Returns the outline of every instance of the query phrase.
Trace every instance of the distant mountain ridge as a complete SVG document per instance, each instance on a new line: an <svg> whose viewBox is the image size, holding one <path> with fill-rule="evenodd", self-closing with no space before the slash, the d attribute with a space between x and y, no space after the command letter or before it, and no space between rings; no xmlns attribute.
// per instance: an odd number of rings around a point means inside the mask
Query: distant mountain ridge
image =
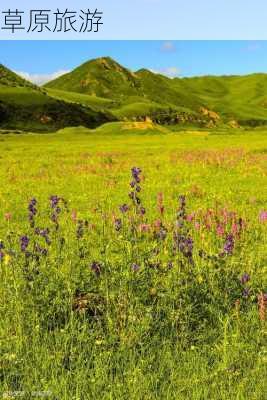
<svg viewBox="0 0 267 400"><path fill-rule="evenodd" d="M219 126L237 128L242 126L255 127L267 124L267 74L260 73L243 76L207 76L184 78L169 78L146 69L140 69L134 73L109 57L102 57L84 63L72 71L48 83L41 88L27 81L0 64L0 127L42 130L53 130L68 126L83 125L87 127L94 127L109 121L141 121L148 120L161 125L178 125L186 127L198 127L213 128Z"/></svg>
<svg viewBox="0 0 267 400"><path fill-rule="evenodd" d="M259 125L267 123L267 75L262 73L240 76L209 76L172 79L145 69L141 69L136 72L132 72L109 57L103 57L86 62L71 72L56 79L46 84L44 88L66 92L84 94L116 101L119 108L131 104L152 102L163 108L169 107L182 112L189 113L193 120L197 114L200 119L207 114L205 110L218 113L219 119L227 123L235 121L237 125Z"/></svg>

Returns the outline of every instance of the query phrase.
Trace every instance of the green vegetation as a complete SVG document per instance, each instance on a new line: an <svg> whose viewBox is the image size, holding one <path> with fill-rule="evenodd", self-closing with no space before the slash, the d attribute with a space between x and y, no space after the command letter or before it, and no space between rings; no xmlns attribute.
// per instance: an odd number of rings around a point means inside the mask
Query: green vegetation
<svg viewBox="0 0 267 400"><path fill-rule="evenodd" d="M69 126L77 126L81 125L92 128L108 121L143 121L149 118L154 122L163 125L178 125L185 128L192 127L205 128L224 127L237 128L241 126L254 127L265 125L267 120L267 98L265 94L267 87L267 79L265 74L256 74L245 76L228 76L214 77L208 76L193 78L179 78L171 79L144 69L133 73L108 57L90 61L80 66L73 71L60 77L40 88L31 84L4 67L0 65L0 127L7 129L15 129L37 131L51 131Z"/></svg>
<svg viewBox="0 0 267 400"><path fill-rule="evenodd" d="M56 98L60 100L68 101L72 103L82 104L82 105L91 107L94 109L100 110L106 108L111 108L114 103L116 104L116 102L109 99L94 96L86 95L80 93L69 91L65 91L54 89L47 89L47 93L52 97Z"/></svg>
<svg viewBox="0 0 267 400"><path fill-rule="evenodd" d="M1 86L14 87L23 87L34 88L36 89L37 87L19 76L7 68L0 64L0 82Z"/></svg>
<svg viewBox="0 0 267 400"><path fill-rule="evenodd" d="M0 66L0 127L3 129L13 129L25 131L40 131L49 132L68 126L77 126L81 125L93 128L105 122L116 119L115 117L103 111L103 112L78 104L72 104L68 102L51 97L42 89L29 83L2 66Z"/></svg>
<svg viewBox="0 0 267 400"><path fill-rule="evenodd" d="M198 130L174 132L147 122L111 122L95 129L67 128L50 135L30 134L2 135L0 139L0 176L2 187L0 199L0 295L2 299L0 310L0 394L19 392L21 398L30 399L34 392L48 393L51 399L95 399L264 400L266 396L266 300L267 221L266 160L267 139L266 130ZM143 171L135 170L130 174L132 166L139 166ZM125 204L129 207L123 212L118 208ZM133 200L127 195L134 190Z"/></svg>
<svg viewBox="0 0 267 400"><path fill-rule="evenodd" d="M96 105L98 97L113 100L113 104L108 102L105 107L114 109L114 114L120 118L139 119L148 116L158 122L163 118L163 123L192 123L196 126L233 125L256 126L265 125L267 120L267 99L266 95L267 83L267 74L254 74L246 76L224 76L218 77L206 76L194 78L179 78L171 79L144 69L138 71L134 73L126 69L108 57L89 61L72 72L60 77L46 85L46 88L60 90L62 98L68 98L68 91L90 95L88 102L92 101L92 95ZM84 95L82 101L86 103Z"/></svg>
<svg viewBox="0 0 267 400"><path fill-rule="evenodd" d="M53 399L205 400L265 400L267 392L266 380L267 240L267 137L265 127L267 119L266 75L171 79L147 70L131 72L108 57L90 61L41 88L31 84L0 64L0 176L2 187L0 199L0 295L2 299L0 311L0 396L7 398L18 396L27 400L38 394ZM51 132L46 136L35 132Z"/></svg>

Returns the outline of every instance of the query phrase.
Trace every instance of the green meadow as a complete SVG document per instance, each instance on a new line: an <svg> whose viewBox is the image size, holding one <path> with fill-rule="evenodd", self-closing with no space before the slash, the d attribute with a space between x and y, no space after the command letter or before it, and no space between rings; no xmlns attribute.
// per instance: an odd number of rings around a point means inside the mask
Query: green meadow
<svg viewBox="0 0 267 400"><path fill-rule="evenodd" d="M0 295L2 300L0 311L0 392L3 398L38 398L38 394L51 399L105 399L264 400L267 396L266 302L267 230L267 130L244 128L186 129L160 126L149 122L111 122L94 129L79 127L62 129L55 133L2 133L0 137ZM98 106L110 101L102 99ZM84 95L78 94L80 103Z"/></svg>

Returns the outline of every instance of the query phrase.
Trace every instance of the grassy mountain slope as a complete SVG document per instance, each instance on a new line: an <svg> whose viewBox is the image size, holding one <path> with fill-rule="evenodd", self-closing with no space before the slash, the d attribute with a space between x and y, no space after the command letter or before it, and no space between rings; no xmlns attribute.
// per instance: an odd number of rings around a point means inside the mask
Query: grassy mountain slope
<svg viewBox="0 0 267 400"><path fill-rule="evenodd" d="M214 77L208 76L192 78L175 79L173 84L195 94L200 100L204 104L209 108L217 112L224 117L237 119L242 124L253 120L266 121L267 117L267 74L252 74L245 76L228 76Z"/></svg>
<svg viewBox="0 0 267 400"><path fill-rule="evenodd" d="M81 104L87 107L87 106L92 108L96 110L101 110L111 108L116 102L110 99L89 95L79 93L70 91L66 91L54 89L46 89L48 95L57 99L67 101L72 103Z"/></svg>
<svg viewBox="0 0 267 400"><path fill-rule="evenodd" d="M16 74L4 66L5 65L0 64L0 84L1 86L14 87L24 87L33 88L37 89L37 86L34 85Z"/></svg>
<svg viewBox="0 0 267 400"><path fill-rule="evenodd" d="M0 128L5 129L34 130L43 131L49 131L54 130L68 126L74 126L83 125L89 127L95 127L114 118L106 113L94 110L88 107L84 107L79 104L71 104L67 102L50 97L44 90L28 82L1 65L0 70Z"/></svg>
<svg viewBox="0 0 267 400"><path fill-rule="evenodd" d="M141 70L134 73L120 65L109 57L105 57L89 61L77 68L73 71L60 77L45 85L46 88L53 89L58 89L62 91L73 92L110 99L123 103L130 97L137 97L161 104L186 107L192 109L199 107L201 104L198 98L193 95L180 90L173 87L171 80L161 75L155 74L147 70Z"/></svg>
<svg viewBox="0 0 267 400"><path fill-rule="evenodd" d="M46 85L47 88L57 89L81 93L100 97L111 98L121 98L119 97L134 95L139 93L139 79L135 74L123 67L109 57L101 58L87 62L77 68L72 72L60 77Z"/></svg>
<svg viewBox="0 0 267 400"><path fill-rule="evenodd" d="M150 116L168 112L170 108L171 120L176 122L182 120L181 113L185 119L195 123L202 123L213 121L224 123L234 120L243 125L259 125L267 123L267 74L254 74L246 76L207 76L192 78L179 78L171 79L159 74L143 69L134 73L126 69L110 58L108 57L89 61L73 71L50 82L45 86L50 90L60 90L64 99L70 91L84 95L91 96L87 101L85 96L82 101L100 103L105 108L112 109L118 118L134 118L143 117L145 113ZM216 112L219 116L209 115L206 111ZM104 104L103 99L109 100L109 103ZM174 117L176 112L180 118Z"/></svg>

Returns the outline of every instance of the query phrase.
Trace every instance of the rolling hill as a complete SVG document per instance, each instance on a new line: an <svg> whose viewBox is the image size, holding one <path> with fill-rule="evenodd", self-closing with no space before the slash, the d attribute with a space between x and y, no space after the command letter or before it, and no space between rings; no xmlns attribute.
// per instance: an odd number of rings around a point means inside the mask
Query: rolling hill
<svg viewBox="0 0 267 400"><path fill-rule="evenodd" d="M66 100L71 97L74 102L81 102L90 104L94 109L109 109L118 119L142 119L149 117L160 123L188 123L203 126L212 126L220 124L255 126L267 124L267 74L255 74L244 76L207 76L192 78L179 78L171 79L165 76L143 69L133 72L125 68L109 57L104 57L88 61L71 72L56 79L45 86L51 96L58 96Z"/></svg>
<svg viewBox="0 0 267 400"><path fill-rule="evenodd" d="M0 65L0 128L5 129L37 131L52 131L69 126L75 126L82 125L93 128L104 123L115 119L116 118L107 113L95 110L89 107L85 107L79 104L73 104L62 99L59 100L49 96L46 91L26 81L2 65Z"/></svg>
<svg viewBox="0 0 267 400"><path fill-rule="evenodd" d="M140 70L134 73L125 68L109 57L105 57L89 61L70 72L45 85L45 88L60 90L66 92L75 92L80 94L84 94L98 98L103 98L115 101L112 107L118 109L123 106L131 104L156 103L162 106L167 107L181 108L189 110L196 109L202 105L199 99L193 95L180 90L173 87L171 80L161 75L155 74L147 70Z"/></svg>
<svg viewBox="0 0 267 400"><path fill-rule="evenodd" d="M219 126L235 128L242 126L255 127L267 124L267 74L253 74L245 76L207 76L188 78L171 78L143 69L133 72L122 66L109 57L102 57L87 62L70 72L48 83L43 87L39 87L27 81L0 64L0 128L36 131L51 131L70 126L84 126L90 128L94 128L107 122L116 121L141 121L150 120L161 125L179 125L187 127L191 126L210 128Z"/></svg>

